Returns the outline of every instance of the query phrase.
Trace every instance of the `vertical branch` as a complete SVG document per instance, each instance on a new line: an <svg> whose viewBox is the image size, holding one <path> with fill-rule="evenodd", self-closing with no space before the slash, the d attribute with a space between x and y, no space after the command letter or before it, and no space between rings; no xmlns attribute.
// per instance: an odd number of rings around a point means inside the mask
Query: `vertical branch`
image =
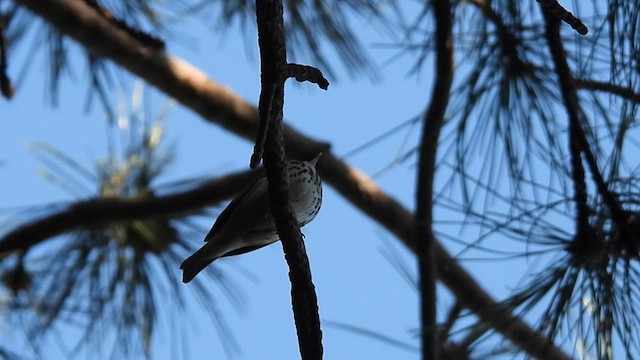
<svg viewBox="0 0 640 360"><path fill-rule="evenodd" d="M5 20L3 14L0 14L0 92L6 99L10 99L13 97L15 90L7 73L8 62L7 57L7 46L5 34Z"/></svg>
<svg viewBox="0 0 640 360"><path fill-rule="evenodd" d="M546 26L545 33L560 85L563 101L569 117L570 145L572 156L573 177L578 213L578 235L588 235L588 213L586 189L584 182L585 173L582 167L582 159L579 153L583 155L597 189L611 213L614 221L619 227L623 233L627 232L627 220L628 216L623 210L615 194L609 190L608 186L598 166L596 157L591 149L585 131L582 126L583 113L577 96L575 82L566 59L565 51L559 33L559 21L548 11L543 10Z"/></svg>
<svg viewBox="0 0 640 360"><path fill-rule="evenodd" d="M556 71L558 73L564 102L569 116L569 147L571 159L571 173L576 205L576 237L579 239L590 239L589 234L589 216L588 199L585 178L585 171L582 161L582 145L580 141L582 130L580 123L580 110L577 96L570 77L570 71L567 63L564 59L564 50L559 40L559 21L551 16L548 12L544 12L546 20L546 30L552 56L554 60Z"/></svg>
<svg viewBox="0 0 640 360"><path fill-rule="evenodd" d="M435 70L436 78L429 107L425 115L419 151L419 164L417 173L416 206L413 234L417 248L419 271L419 282L421 297L421 328L422 356L424 360L436 360L440 358L440 347L436 322L436 277L435 273L436 263L434 252L432 225L433 215L433 191L436 167L438 141L448 103L453 76L453 48L451 11L449 0L433 1L433 6L436 28L436 59Z"/></svg>
<svg viewBox="0 0 640 360"><path fill-rule="evenodd" d="M269 195L271 208L289 268L289 273L292 289L292 304L300 351L302 359L323 359L322 337L316 296L302 234L289 202L289 177L285 171L286 159L282 126L284 98L284 82L289 75L284 38L283 9L281 0L256 0L256 9L261 65L261 92L259 104L260 127L266 139L257 138L256 151L252 158L252 166L259 162L262 154L261 144L264 140L264 161L269 187Z"/></svg>

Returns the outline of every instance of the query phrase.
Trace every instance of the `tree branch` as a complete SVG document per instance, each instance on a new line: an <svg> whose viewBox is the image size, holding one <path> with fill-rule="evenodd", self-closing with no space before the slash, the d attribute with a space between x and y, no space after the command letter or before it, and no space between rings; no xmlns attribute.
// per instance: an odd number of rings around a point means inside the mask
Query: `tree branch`
<svg viewBox="0 0 640 360"><path fill-rule="evenodd" d="M593 90L607 92L619 96L625 99L636 103L640 103L640 93L635 92L630 88L621 86L607 82L598 81L594 80L580 79L575 79L575 84L576 88L580 89L589 90Z"/></svg>
<svg viewBox="0 0 640 360"><path fill-rule="evenodd" d="M236 173L213 179L192 189L168 195L157 197L122 199L114 199L100 198L77 202L61 210L17 227L0 238L0 257L17 250L26 250L41 243L45 240L77 229L105 225L113 222L139 220L148 218L171 217L183 214L189 214L200 210L204 206L214 204L229 199L239 192L251 181L263 174L262 170Z"/></svg>
<svg viewBox="0 0 640 360"><path fill-rule="evenodd" d="M483 0L468 0L470 4L471 4L478 8L482 13L496 28L496 34L498 37L498 43L502 52L507 59L507 65L506 70L510 73L515 74L519 74L526 71L531 68L531 64L526 64L521 58L519 48L521 45L521 41L517 36L513 27L510 28L505 22L501 15L491 7L492 2Z"/></svg>
<svg viewBox="0 0 640 360"><path fill-rule="evenodd" d="M290 203L289 182L289 175L286 170L286 158L283 131L284 82L289 75L284 36L283 9L282 0L256 0L256 11L261 64L261 93L259 106L260 126L266 133L264 144L264 162L267 175L271 209L289 269L292 303L300 353L303 360L322 359L323 355L321 328L315 288L313 284L309 262L299 225ZM256 143L256 148L251 161L252 166L259 160L263 139L259 136Z"/></svg>
<svg viewBox="0 0 640 360"><path fill-rule="evenodd" d="M440 344L438 337L436 302L436 277L435 273L436 263L434 254L432 222L433 218L433 190L435 178L437 153L439 138L449 100L453 76L453 46L451 8L448 0L441 0L433 3L433 10L435 18L436 57L435 68L436 79L432 92L430 104L425 115L420 143L416 187L416 210L414 224L414 234L417 250L419 270L419 282L421 298L421 324L422 356L424 360L440 360Z"/></svg>
<svg viewBox="0 0 640 360"><path fill-rule="evenodd" d="M586 142L586 138L581 125L582 112L577 95L573 87L573 80L566 59L566 55L559 37L559 28L560 22L547 11L543 10L546 21L546 32L551 54L555 65L556 73L558 77L565 107L569 117L569 136L568 140L571 159L571 172L576 208L576 234L575 238L579 240L571 244L586 249L590 249L590 240L594 238L590 229L588 199L585 177L585 170L582 161L582 153Z"/></svg>
<svg viewBox="0 0 640 360"><path fill-rule="evenodd" d="M14 96L15 90L7 73L8 62L7 57L7 47L5 33L5 22L4 18L0 15L0 92L6 99L10 99Z"/></svg>
<svg viewBox="0 0 640 360"><path fill-rule="evenodd" d="M559 82L564 104L569 116L570 134L570 142L583 153L592 177L598 191L602 197L604 202L611 212L613 220L620 229L624 237L629 236L628 225L628 214L624 212L616 195L610 190L598 166L596 158L592 151L582 124L584 115L579 102L575 87L574 79L566 59L566 55L559 32L559 22L549 11L543 11L546 25L545 33ZM585 235L587 239L591 239L591 231L587 228L588 218L586 199L586 188L585 184L579 184L576 190L579 220L582 226L578 230L578 235ZM578 162L582 168L581 159L573 161L574 165ZM584 178L584 169L582 174ZM578 181L584 182L584 179Z"/></svg>
<svg viewBox="0 0 640 360"><path fill-rule="evenodd" d="M159 49L164 49L165 45L164 40L129 25L124 21L118 18L107 9L100 5L97 0L82 0L88 5L94 9L106 19L111 22L119 28L138 40L146 46L148 46Z"/></svg>
<svg viewBox="0 0 640 360"><path fill-rule="evenodd" d="M328 81L318 69L311 66L296 64L289 63L287 66L287 76L295 78L298 82L308 81L317 84L321 89L326 90L328 89L329 83Z"/></svg>
<svg viewBox="0 0 640 360"><path fill-rule="evenodd" d="M577 18L570 12L560 5L557 0L536 0L540 5L558 19L563 21L568 24L581 35L586 35L588 32L588 28L583 24L581 20Z"/></svg>
<svg viewBox="0 0 640 360"><path fill-rule="evenodd" d="M181 60L169 56L163 51L149 49L93 12L85 3L71 0L14 0L50 23L63 33L71 36L95 56L106 57L140 77L199 114L206 120L215 123L248 140L253 140L258 128L258 111L227 88L212 81L200 70ZM412 236L413 215L394 199L384 193L360 171L347 165L329 152L327 144L319 142L298 132L289 126L284 126L284 132L288 155L299 158L311 158L323 150L323 158L318 167L323 179L354 205L398 237L408 248L415 252L415 242ZM533 357L549 359L570 359L567 355L521 320L511 314L510 310L498 305L436 240L434 247L438 276L464 306L472 311L511 341Z"/></svg>

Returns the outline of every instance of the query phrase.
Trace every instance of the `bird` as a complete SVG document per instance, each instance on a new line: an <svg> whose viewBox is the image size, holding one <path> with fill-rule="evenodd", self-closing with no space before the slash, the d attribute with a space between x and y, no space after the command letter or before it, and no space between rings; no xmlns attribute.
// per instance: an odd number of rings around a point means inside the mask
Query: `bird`
<svg viewBox="0 0 640 360"><path fill-rule="evenodd" d="M220 214L204 240L206 244L185 260L180 267L183 271L183 282L188 283L207 266L217 259L221 257L243 254L263 247L279 240L269 201L267 177L265 176L256 180L239 193ZM301 227L307 224L315 218L319 211L322 203L322 184L315 167L322 153L319 153L316 157L309 161L292 160L287 162L285 170L289 177L290 201L294 215Z"/></svg>

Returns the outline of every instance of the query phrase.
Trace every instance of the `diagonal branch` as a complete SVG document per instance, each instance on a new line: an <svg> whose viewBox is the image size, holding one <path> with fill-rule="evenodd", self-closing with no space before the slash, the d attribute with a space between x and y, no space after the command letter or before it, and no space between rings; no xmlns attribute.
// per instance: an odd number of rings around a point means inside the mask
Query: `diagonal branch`
<svg viewBox="0 0 640 360"><path fill-rule="evenodd" d="M99 16L83 3L71 0L14 0L50 23L63 33L73 38L94 55L108 58L140 77L199 114L205 119L249 140L254 140L258 125L258 114L256 109L227 88L212 81L200 70L181 60L168 56L165 52L147 48ZM285 126L284 131L288 155L299 158L311 158L323 150L323 159L318 165L322 177L355 206L398 237L409 248L415 252L415 243L412 237L413 215L394 199L384 193L361 172L341 161L328 151L328 145L301 134L289 126ZM436 240L434 246L438 276L464 306L472 311L508 339L533 357L549 359L570 359L566 354L520 319L511 314L510 310L500 306Z"/></svg>

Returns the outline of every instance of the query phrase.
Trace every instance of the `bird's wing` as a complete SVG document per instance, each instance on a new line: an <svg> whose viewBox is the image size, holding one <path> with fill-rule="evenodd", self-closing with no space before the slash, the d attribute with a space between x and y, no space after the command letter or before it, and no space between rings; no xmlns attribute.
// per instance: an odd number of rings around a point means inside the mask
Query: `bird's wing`
<svg viewBox="0 0 640 360"><path fill-rule="evenodd" d="M249 252L253 251L268 245L272 244L273 242L269 243L266 243L258 245L248 246L236 249L226 253L221 257L224 257L243 254Z"/></svg>
<svg viewBox="0 0 640 360"><path fill-rule="evenodd" d="M263 176L263 178L258 179L249 185L234 198L229 204L221 213L216 220L211 229L203 241L207 242L211 239L220 231L224 224L228 222L232 215L236 210L244 198L251 194L257 189L263 186L266 186L267 178Z"/></svg>

